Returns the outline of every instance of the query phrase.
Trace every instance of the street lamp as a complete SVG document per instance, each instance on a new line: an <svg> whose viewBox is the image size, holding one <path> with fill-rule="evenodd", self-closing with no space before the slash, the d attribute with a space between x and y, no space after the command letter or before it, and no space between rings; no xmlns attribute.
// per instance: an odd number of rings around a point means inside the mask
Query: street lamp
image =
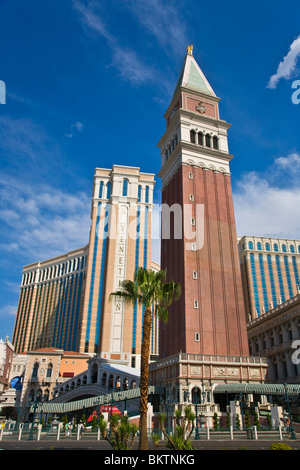
<svg viewBox="0 0 300 470"><path fill-rule="evenodd" d="M33 416L31 425L30 432L28 440L31 441L33 440L33 429L35 421L35 416L38 403L37 399L36 398L33 408Z"/></svg>
<svg viewBox="0 0 300 470"><path fill-rule="evenodd" d="M197 411L198 399L198 387L196 387L194 388L195 396L195 402L196 418L196 425L195 440L199 440L199 436L198 419Z"/></svg>

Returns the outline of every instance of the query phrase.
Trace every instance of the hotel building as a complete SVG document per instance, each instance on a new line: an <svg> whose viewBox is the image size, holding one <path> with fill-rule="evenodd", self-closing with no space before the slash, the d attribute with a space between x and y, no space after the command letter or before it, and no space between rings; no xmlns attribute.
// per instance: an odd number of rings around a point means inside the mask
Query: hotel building
<svg viewBox="0 0 300 470"><path fill-rule="evenodd" d="M249 236L242 236L238 241L246 311L247 319L252 320L270 310L278 306L299 293L300 285L300 241L283 239Z"/></svg>
<svg viewBox="0 0 300 470"><path fill-rule="evenodd" d="M54 347L66 350L76 350L79 338L80 305L83 285L85 278L87 258L87 246L54 258L24 266L22 277L18 307L12 339L17 354L42 348Z"/></svg>
<svg viewBox="0 0 300 470"><path fill-rule="evenodd" d="M128 279L132 279L136 270L139 266L151 269L151 240L154 175L140 172L139 168L114 165L112 170L97 168L95 172L92 203L90 235L86 279L84 291L80 329L79 351L97 353L104 359L119 360L124 360L133 367L138 367L141 342L143 311L142 307L125 305L124 301L119 298L110 299L110 294L119 289L122 281Z"/></svg>

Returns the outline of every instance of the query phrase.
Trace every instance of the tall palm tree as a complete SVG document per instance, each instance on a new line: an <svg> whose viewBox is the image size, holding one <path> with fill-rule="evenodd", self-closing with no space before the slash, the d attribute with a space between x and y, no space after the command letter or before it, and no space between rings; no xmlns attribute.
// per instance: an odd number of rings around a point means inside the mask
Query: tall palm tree
<svg viewBox="0 0 300 470"><path fill-rule="evenodd" d="M174 300L178 300L181 294L181 289L180 284L173 281L166 281L167 273L163 270L156 272L140 267L136 271L134 277L134 281L128 280L124 280L121 284L121 290L111 293L111 296L118 296L124 299L126 303L143 305L145 308L142 333L141 358L140 381L140 429L139 450L149 450L147 434L147 416L148 394L150 341L152 324L152 313L159 316L165 324L168 320L168 308Z"/></svg>

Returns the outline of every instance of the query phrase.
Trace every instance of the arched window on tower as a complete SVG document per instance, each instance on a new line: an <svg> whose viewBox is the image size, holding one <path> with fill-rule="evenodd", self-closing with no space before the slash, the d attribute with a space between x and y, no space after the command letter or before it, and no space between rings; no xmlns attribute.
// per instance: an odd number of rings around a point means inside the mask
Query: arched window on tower
<svg viewBox="0 0 300 470"><path fill-rule="evenodd" d="M198 134L198 143L199 145L203 145L203 134L204 133L200 132Z"/></svg>
<svg viewBox="0 0 300 470"><path fill-rule="evenodd" d="M109 199L110 198L111 190L111 184L109 181L106 186L106 199Z"/></svg>
<svg viewBox="0 0 300 470"><path fill-rule="evenodd" d="M103 192L104 182L102 181L100 181L99 192L99 198L102 198L103 196Z"/></svg>
<svg viewBox="0 0 300 470"><path fill-rule="evenodd" d="M124 179L123 182L122 192L122 196L127 196L128 194L128 179Z"/></svg>
<svg viewBox="0 0 300 470"><path fill-rule="evenodd" d="M218 150L219 148L219 140L217 136L214 136L213 139L213 148Z"/></svg>
<svg viewBox="0 0 300 470"><path fill-rule="evenodd" d="M211 136L208 134L206 134L205 137L206 146L209 147L211 147Z"/></svg>
<svg viewBox="0 0 300 470"><path fill-rule="evenodd" d="M141 202L141 195L142 187L140 184L138 187L138 202Z"/></svg>
<svg viewBox="0 0 300 470"><path fill-rule="evenodd" d="M149 186L146 186L145 189L145 202L148 203L149 203Z"/></svg>
<svg viewBox="0 0 300 470"><path fill-rule="evenodd" d="M191 130L190 133L190 139L191 143L196 143L196 134L194 130Z"/></svg>

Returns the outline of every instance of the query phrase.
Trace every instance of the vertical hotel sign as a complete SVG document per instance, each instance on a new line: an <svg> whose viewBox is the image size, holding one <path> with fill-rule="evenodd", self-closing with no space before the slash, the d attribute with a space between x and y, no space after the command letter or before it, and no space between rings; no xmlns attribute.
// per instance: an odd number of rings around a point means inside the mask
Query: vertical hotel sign
<svg viewBox="0 0 300 470"><path fill-rule="evenodd" d="M117 230L116 245L114 285L114 291L121 289L121 284L126 278L127 251L128 229L128 207L123 204L119 206ZM112 351L121 353L122 349L122 336L124 316L124 301L119 297L114 297L112 317L112 342L111 349Z"/></svg>

